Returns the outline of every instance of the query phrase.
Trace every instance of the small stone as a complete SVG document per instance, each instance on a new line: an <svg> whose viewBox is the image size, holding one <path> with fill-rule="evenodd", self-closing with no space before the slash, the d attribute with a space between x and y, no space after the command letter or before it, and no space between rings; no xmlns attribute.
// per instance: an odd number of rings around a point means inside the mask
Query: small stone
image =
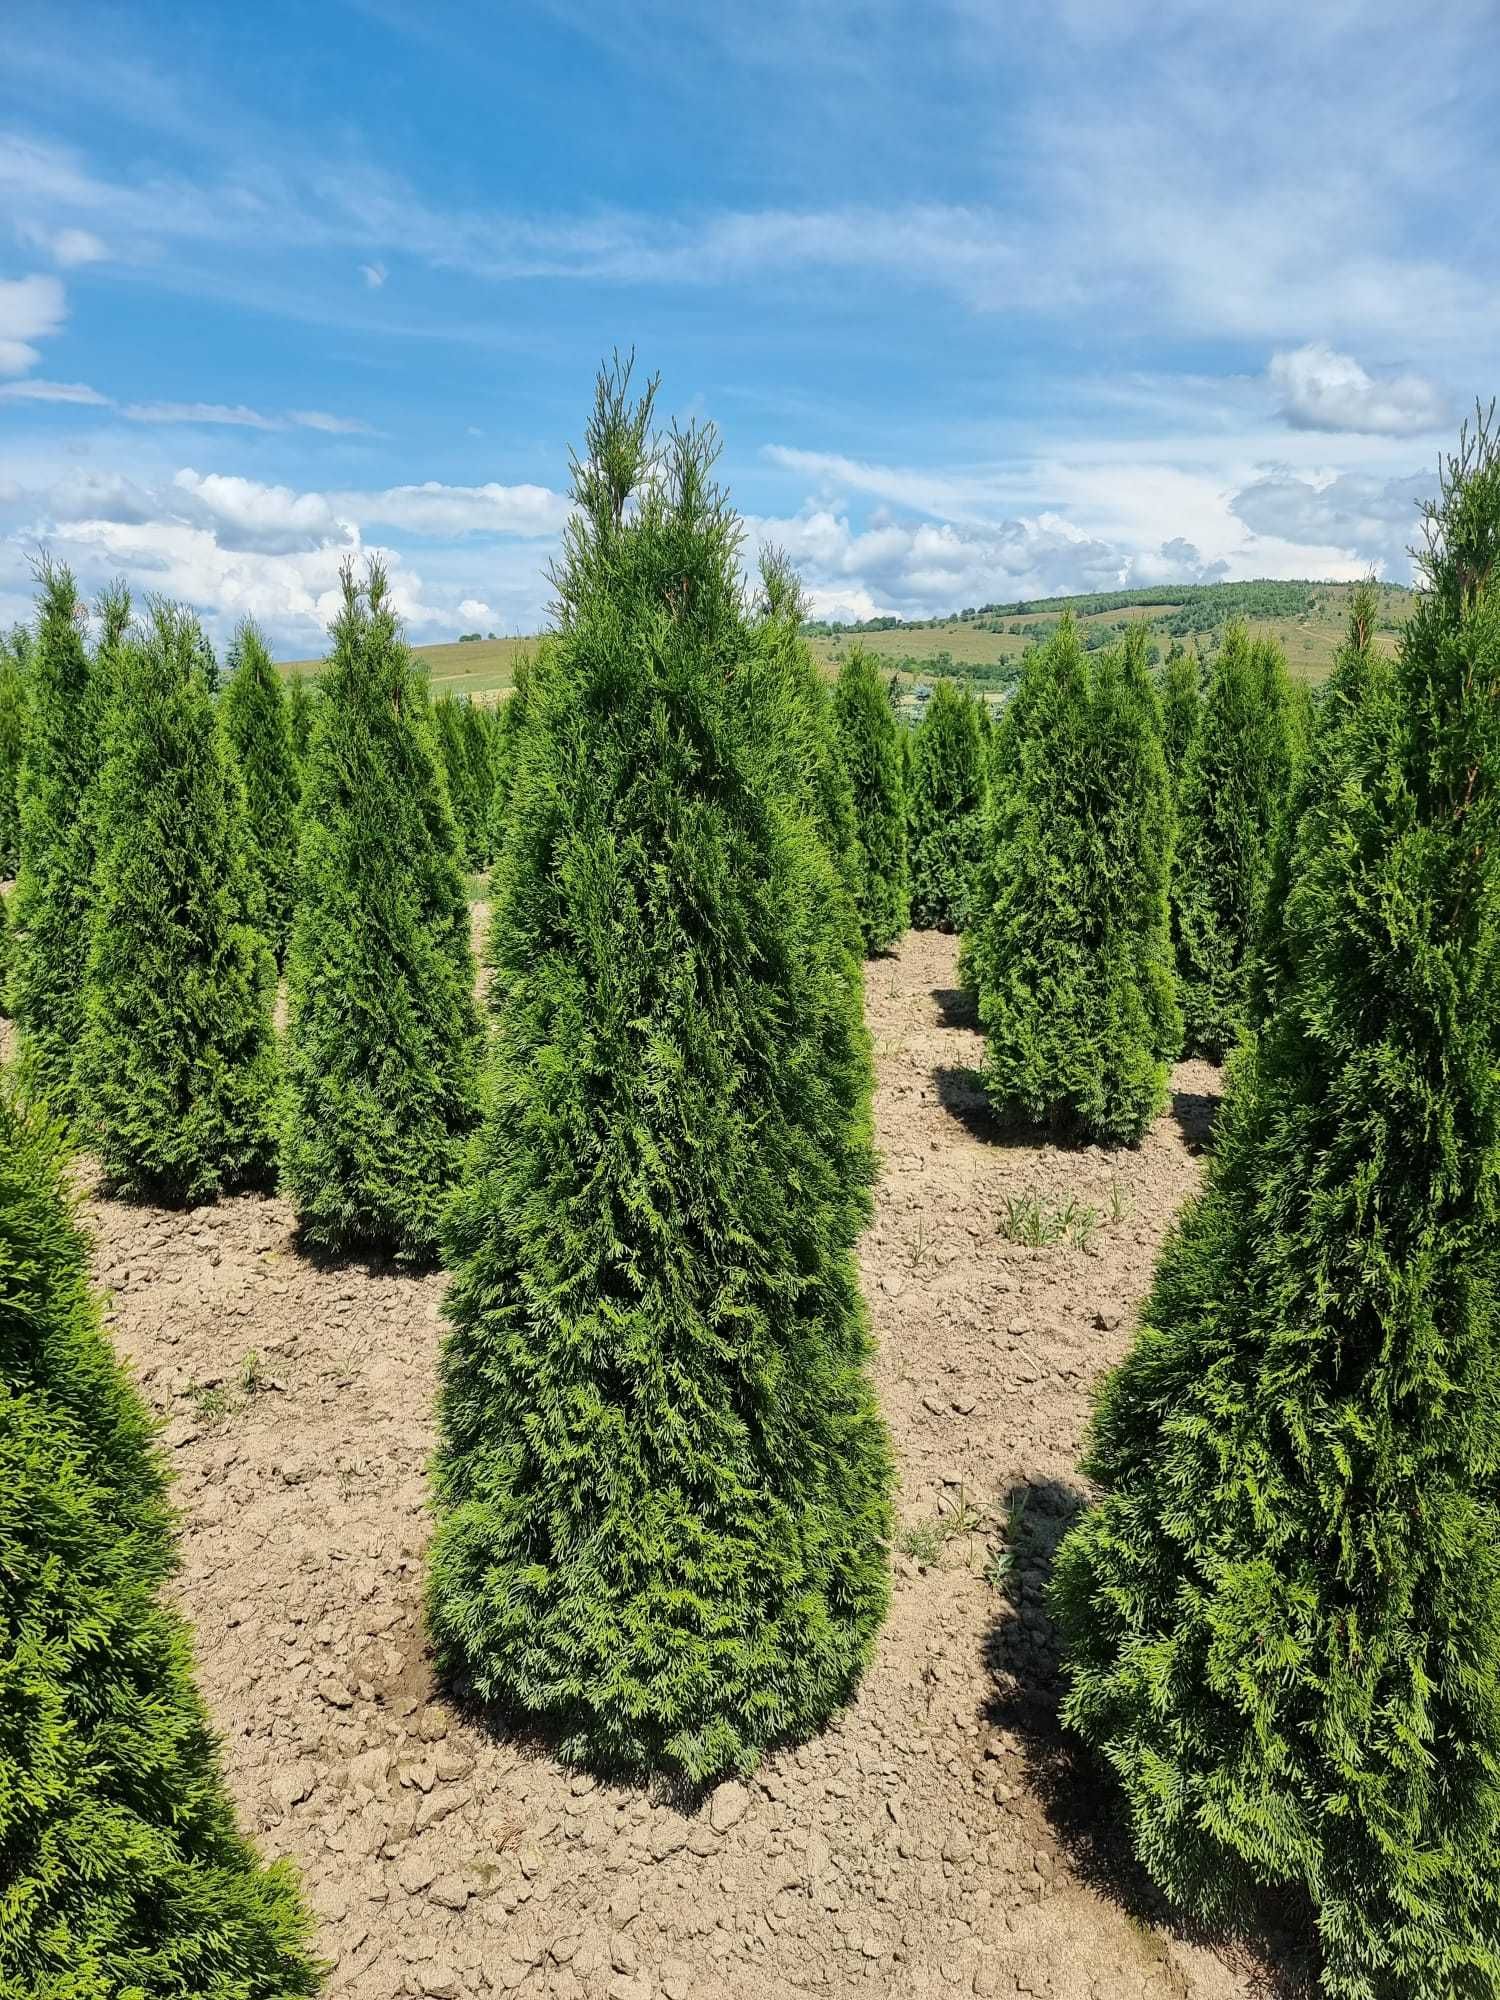
<svg viewBox="0 0 1500 2000"><path fill-rule="evenodd" d="M1118 1329L1122 1322L1122 1315L1118 1310L1102 1308L1094 1312L1093 1323L1096 1329L1104 1331L1113 1331Z"/></svg>
<svg viewBox="0 0 1500 2000"><path fill-rule="evenodd" d="M724 1834L740 1823L747 1813L750 1801L747 1789L739 1782L729 1781L719 1785L715 1790L709 1803L709 1821L715 1833Z"/></svg>
<svg viewBox="0 0 1500 2000"><path fill-rule="evenodd" d="M430 1744L442 1741L447 1737L449 1730L447 1718L436 1707L429 1707L424 1712L419 1722L416 1733L422 1740Z"/></svg>
<svg viewBox="0 0 1500 2000"><path fill-rule="evenodd" d="M611 1964L614 1971L623 1974L629 1974L637 1971L639 1962L635 1945L626 1933L618 1933L611 1942Z"/></svg>
<svg viewBox="0 0 1500 2000"><path fill-rule="evenodd" d="M649 1839L649 1847L653 1860L659 1863L680 1852L687 1842L687 1829L677 1817L661 1813L652 1828Z"/></svg>
<svg viewBox="0 0 1500 2000"><path fill-rule="evenodd" d="M462 1912L468 1905L470 1890L456 1874L449 1873L437 1877L431 1884L428 1890L429 1899L445 1908Z"/></svg>
<svg viewBox="0 0 1500 2000"><path fill-rule="evenodd" d="M461 1752L450 1748L439 1753L434 1761L438 1778L445 1783L454 1783L466 1777L473 1768L472 1759Z"/></svg>
<svg viewBox="0 0 1500 2000"><path fill-rule="evenodd" d="M415 1895L428 1888L437 1876L437 1865L422 1855L419 1850L402 1857L396 1870L398 1883L407 1894Z"/></svg>
<svg viewBox="0 0 1500 2000"><path fill-rule="evenodd" d="M608 1990L609 2000L652 2000L652 1990L650 1980L641 1974L620 1974L611 1981Z"/></svg>
<svg viewBox="0 0 1500 2000"><path fill-rule="evenodd" d="M447 1966L434 1964L423 1969L420 1975L421 1992L425 2000L462 2000L463 1989L455 1972Z"/></svg>
<svg viewBox="0 0 1500 2000"><path fill-rule="evenodd" d="M336 1708L344 1709L353 1706L354 1696L352 1690L335 1676L329 1675L319 1685L317 1691L323 1700Z"/></svg>

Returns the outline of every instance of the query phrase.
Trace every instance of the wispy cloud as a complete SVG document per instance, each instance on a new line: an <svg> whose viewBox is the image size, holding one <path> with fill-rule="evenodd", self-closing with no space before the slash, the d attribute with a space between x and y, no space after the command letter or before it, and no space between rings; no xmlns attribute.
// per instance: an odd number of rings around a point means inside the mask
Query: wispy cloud
<svg viewBox="0 0 1500 2000"><path fill-rule="evenodd" d="M52 381L39 378L29 378L0 385L0 400L88 406L107 406L111 400L87 384Z"/></svg>
<svg viewBox="0 0 1500 2000"><path fill-rule="evenodd" d="M13 280L0 280L0 374L21 375L41 358L35 342L57 333L66 318L66 301L62 283L54 276L35 274Z"/></svg>
<svg viewBox="0 0 1500 2000"><path fill-rule="evenodd" d="M358 265L359 272L368 288L372 290L378 290L386 284L388 275L385 265L378 263L368 262Z"/></svg>
<svg viewBox="0 0 1500 2000"><path fill-rule="evenodd" d="M145 425L193 425L275 431L296 427L334 435L370 435L373 428L362 420L315 410L295 410L273 415L243 404L162 401L125 404L120 413L129 421Z"/></svg>

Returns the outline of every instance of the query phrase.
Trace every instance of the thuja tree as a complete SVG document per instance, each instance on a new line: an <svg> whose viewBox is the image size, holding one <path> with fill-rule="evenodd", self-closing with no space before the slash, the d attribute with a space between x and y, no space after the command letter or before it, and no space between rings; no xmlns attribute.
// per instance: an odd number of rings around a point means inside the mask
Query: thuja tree
<svg viewBox="0 0 1500 2000"><path fill-rule="evenodd" d="M20 863L20 777L25 735L26 698L21 656L5 637L0 634L0 880L15 877Z"/></svg>
<svg viewBox="0 0 1500 2000"><path fill-rule="evenodd" d="M1164 1099L1166 1023L1147 973L1165 949L1164 878L1171 836L1160 747L1113 661L1091 676L1071 617L1065 617L1056 635L1028 659L1009 747L1004 785L985 824L994 847L984 865L985 902L966 941L965 967L985 1036L984 1081L999 1117L1111 1144L1137 1141Z"/></svg>
<svg viewBox="0 0 1500 2000"><path fill-rule="evenodd" d="M975 869L980 850L984 798L983 737L977 705L971 695L945 680L937 683L920 727L913 732L907 799L912 922L919 928L957 931L967 924Z"/></svg>
<svg viewBox="0 0 1500 2000"><path fill-rule="evenodd" d="M484 726L482 720L473 721L471 704L445 692L432 703L431 710L435 739L465 862L471 870L484 866L489 847L490 788L485 775L489 762L487 741L481 750L479 738Z"/></svg>
<svg viewBox="0 0 1500 2000"><path fill-rule="evenodd" d="M302 800L297 903L288 958L287 1111L282 1174L309 1240L336 1249L373 1248L418 1261L435 1254L439 1216L457 1178L467 1138L477 1119L480 1028L461 850L438 761L423 680L399 633L383 569L375 563L362 590L346 570L343 606L332 629L333 651L320 683L319 714Z"/></svg>
<svg viewBox="0 0 1500 2000"><path fill-rule="evenodd" d="M1104 1496L1062 1547L1054 1592L1071 1681L1064 1714L1119 1774L1140 1858L1171 1897L1205 1913L1221 1910L1243 1881L1306 1884L1318 1911L1325 1990L1343 2000L1446 2000L1500 1988L1500 1288L1500 453L1486 423L1450 464L1429 525L1425 594L1392 668L1373 661L1354 713L1336 725L1344 777L1303 812L1287 909L1288 975L1264 1031L1237 1059L1207 1188L1165 1250L1136 1350L1105 1388L1087 1467Z"/></svg>
<svg viewBox="0 0 1500 2000"><path fill-rule="evenodd" d="M219 709L245 792L245 858L258 905L258 921L278 961L285 956L294 897L299 786L296 755L286 695L257 627L247 621L238 628L228 655L229 672Z"/></svg>
<svg viewBox="0 0 1500 2000"><path fill-rule="evenodd" d="M857 645L851 648L840 670L832 701L841 750L853 791L860 847L859 913L866 953L888 951L902 935L909 921L910 889L906 842L906 816L899 726L870 654Z"/></svg>
<svg viewBox="0 0 1500 2000"><path fill-rule="evenodd" d="M1294 737L1285 672L1279 649L1269 642L1252 642L1243 624L1231 624L1214 664L1180 781L1178 840L1173 892L1178 967L1188 1052L1221 1060L1244 1029L1250 970L1270 872L1273 834L1293 780Z"/></svg>
<svg viewBox="0 0 1500 2000"><path fill-rule="evenodd" d="M93 889L95 849L91 798L101 760L102 712L130 613L123 592L109 592L101 605L103 630L97 655L91 660L85 644L86 617L70 570L45 560L40 567L36 635L27 671L28 720L20 774L21 863L13 905L11 1000L20 1033L20 1071L28 1091L65 1118L76 1113L75 1059L83 1028L82 984Z"/></svg>
<svg viewBox="0 0 1500 2000"><path fill-rule="evenodd" d="M288 725L299 782L310 753L315 709L315 692L308 676L301 673L293 673L290 678L287 696L287 711Z"/></svg>
<svg viewBox="0 0 1500 2000"><path fill-rule="evenodd" d="M1346 727L1359 710L1367 687L1383 666L1374 641L1378 618L1378 593L1373 581L1357 586L1352 596L1348 628L1330 676L1309 708L1303 730L1304 744L1296 776L1275 829L1258 948L1251 974L1251 1026L1259 1026L1269 1017L1290 968L1284 915L1293 880L1297 830L1308 807L1323 804L1345 780L1348 753L1357 741Z"/></svg>
<svg viewBox="0 0 1500 2000"><path fill-rule="evenodd" d="M1179 784L1200 712L1200 668L1196 652L1179 648L1169 656L1161 677L1160 697L1163 745L1167 766L1175 788Z"/></svg>
<svg viewBox="0 0 1500 2000"><path fill-rule="evenodd" d="M799 580L783 551L762 550L759 633L767 661L781 680L789 723L782 741L790 756L789 780L804 786L807 807L846 893L851 938L857 950L862 946L858 914L861 860L858 821L850 777L840 749L831 696L800 630L807 612Z"/></svg>
<svg viewBox="0 0 1500 2000"><path fill-rule="evenodd" d="M454 1221L428 1615L440 1659L490 1703L545 1723L570 1759L700 1781L752 1767L767 1745L813 1731L854 1689L885 1607L890 1452L865 1371L867 1335L852 1256L871 1180L868 1046L850 1007L851 945L832 864L777 740L789 720L739 599L737 525L712 478L713 436L693 429L652 450L649 392L636 404L620 369L601 379L558 573L559 630L534 664L509 836L497 872L493 947L503 988L488 1117Z"/></svg>
<svg viewBox="0 0 1500 2000"><path fill-rule="evenodd" d="M512 690L499 709L495 722L492 752L493 779L487 814L487 837L491 859L498 860L505 840L513 778L518 767L520 744L526 721L528 689L531 671L530 658L523 656L517 664Z"/></svg>
<svg viewBox="0 0 1500 2000"><path fill-rule="evenodd" d="M1103 803L1095 821L1101 845L1102 907L1133 943L1139 992L1151 1032L1151 1045L1158 1058L1173 1060L1181 1050L1183 1025L1176 980L1169 892L1177 828L1173 789L1162 740L1162 711L1147 665L1144 627L1136 626L1119 654L1105 653L1094 662L1091 701L1094 754Z"/></svg>
<svg viewBox="0 0 1500 2000"><path fill-rule="evenodd" d="M491 834L493 801L497 776L497 720L491 709L471 699L461 705L465 763L473 835L472 866L486 868L494 857Z"/></svg>
<svg viewBox="0 0 1500 2000"><path fill-rule="evenodd" d="M244 798L202 668L198 623L178 607L155 603L140 633L121 648L94 816L98 859L89 924L77 1080L81 1112L110 1178L128 1191L168 1201L199 1201L267 1175L275 1150L276 1053L273 1034L274 962L252 916L257 900L247 861Z"/></svg>
<svg viewBox="0 0 1500 2000"><path fill-rule="evenodd" d="M149 1418L108 1345L89 1284L87 1247L69 1209L53 1130L0 1096L0 1712L0 1852L0 1989L10 1996L134 1996L134 2000L285 2000L317 1990L318 1974L306 1948L311 1927L286 1864L265 1869L237 1832L214 1741L195 1690L187 1633L162 1594L174 1566L169 1500Z"/></svg>

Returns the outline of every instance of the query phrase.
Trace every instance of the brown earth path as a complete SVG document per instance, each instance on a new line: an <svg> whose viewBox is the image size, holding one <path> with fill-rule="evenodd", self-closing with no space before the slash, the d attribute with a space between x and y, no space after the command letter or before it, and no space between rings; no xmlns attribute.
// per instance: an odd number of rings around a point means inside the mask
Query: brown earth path
<svg viewBox="0 0 1500 2000"><path fill-rule="evenodd" d="M316 1264L298 1253L286 1202L244 1197L186 1215L90 1200L113 1332L166 1425L183 1517L181 1599L196 1628L199 1668L243 1821L268 1854L292 1854L302 1869L335 1993L368 2000L510 1992L567 2000L773 2000L786 1996L1048 1995L1071 2000L1157 1995L1206 2000L1258 1990L1250 1972L1154 1924L1155 1908L1120 1852L1106 1787L1059 1746L1050 1635L1037 1599L1047 1550L1073 1501L1091 1381L1123 1351L1163 1233L1197 1179L1217 1073L1183 1065L1170 1110L1136 1152L1067 1151L1006 1142L988 1128L967 1070L980 1048L957 1003L954 939L917 934L866 975L884 1175L861 1258L878 1346L876 1374L898 1453L902 1534L889 1621L859 1699L813 1743L769 1760L748 1786L724 1784L692 1815L644 1793L569 1774L536 1748L488 1735L434 1692L422 1640L421 1591L441 1279ZM1070 1200L1098 1213L1073 1219L1074 1241L1037 1249L1004 1240L996 1223L1011 1197L1054 1213ZM985 1571L1008 1508L1016 1562L1002 1593Z"/></svg>

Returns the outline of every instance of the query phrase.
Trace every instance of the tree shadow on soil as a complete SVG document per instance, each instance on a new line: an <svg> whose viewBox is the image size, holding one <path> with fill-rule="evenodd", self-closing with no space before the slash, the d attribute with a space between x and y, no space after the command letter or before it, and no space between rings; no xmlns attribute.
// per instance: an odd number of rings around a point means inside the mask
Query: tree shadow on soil
<svg viewBox="0 0 1500 2000"><path fill-rule="evenodd" d="M1222 1101L1221 1091L1197 1091L1175 1088L1171 1094L1171 1112L1191 1152L1197 1153L1207 1149L1211 1142L1214 1124Z"/></svg>
<svg viewBox="0 0 1500 2000"><path fill-rule="evenodd" d="M1303 1897L1289 1891L1256 1893L1248 1897L1242 1922L1230 1928L1204 1927L1169 1905L1132 1852L1125 1804L1110 1773L1060 1722L1061 1692L1058 1646L1045 1601L1058 1546L1087 1503L1080 1489L1053 1480L1015 1485L1005 1498L1013 1562L986 1649L992 1688L984 1719L1018 1739L1029 1792L1039 1801L1076 1877L1131 1918L1213 1951L1246 1979L1259 2000L1310 2000L1317 1990L1317 1950L1311 1910Z"/></svg>
<svg viewBox="0 0 1500 2000"><path fill-rule="evenodd" d="M938 1023L941 1028L978 1031L979 1024L974 996L960 987L931 989L930 996L938 1008Z"/></svg>
<svg viewBox="0 0 1500 2000"><path fill-rule="evenodd" d="M429 1278L443 1267L438 1252L424 1258L399 1258L388 1251L368 1246L335 1247L312 1240L299 1222L292 1229L292 1252L299 1260L321 1276L356 1275L371 1279L401 1278L419 1281Z"/></svg>
<svg viewBox="0 0 1500 2000"><path fill-rule="evenodd" d="M1066 1154L1078 1154L1088 1149L1089 1141L1081 1135L1076 1138L1048 1127L1020 1124L998 1118L991 1106L979 1071L966 1065L935 1065L932 1076L939 1104L973 1137L992 1149L1044 1149Z"/></svg>

